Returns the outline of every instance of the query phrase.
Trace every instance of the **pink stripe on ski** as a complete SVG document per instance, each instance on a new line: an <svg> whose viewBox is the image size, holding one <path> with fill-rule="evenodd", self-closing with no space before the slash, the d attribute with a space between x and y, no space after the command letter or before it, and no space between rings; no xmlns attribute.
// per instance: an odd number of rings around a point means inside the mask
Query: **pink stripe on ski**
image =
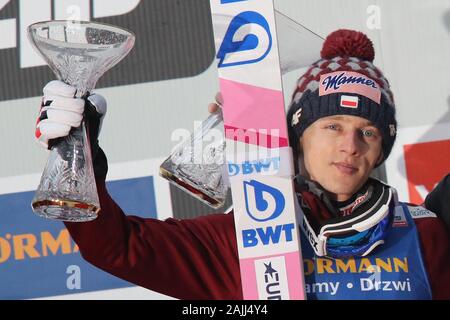
<svg viewBox="0 0 450 320"><path fill-rule="evenodd" d="M290 298L292 300L305 300L306 298L304 288L304 282L303 284L304 279L302 274L303 270L302 259L300 252L285 253L286 267L288 275L288 282Z"/></svg>
<svg viewBox="0 0 450 320"><path fill-rule="evenodd" d="M244 300L259 300L258 288L257 284L255 268L254 260L261 258L259 257L255 258L245 259L240 259L239 262L241 274L243 297Z"/></svg>
<svg viewBox="0 0 450 320"><path fill-rule="evenodd" d="M245 129L253 129L259 132L260 130L269 133L273 130L278 130L280 138L288 140L286 121L284 112L273 112L276 110L284 110L284 99L282 91L258 87L220 78L220 84L221 92L225 98L223 111L224 115L224 123L226 127Z"/></svg>

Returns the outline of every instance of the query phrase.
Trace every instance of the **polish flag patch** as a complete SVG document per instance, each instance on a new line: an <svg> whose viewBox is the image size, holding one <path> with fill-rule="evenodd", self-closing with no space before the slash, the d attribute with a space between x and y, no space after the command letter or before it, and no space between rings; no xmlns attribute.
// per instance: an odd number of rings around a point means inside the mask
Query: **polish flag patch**
<svg viewBox="0 0 450 320"><path fill-rule="evenodd" d="M358 97L356 96L341 95L340 100L340 105L341 107L352 108L358 108Z"/></svg>

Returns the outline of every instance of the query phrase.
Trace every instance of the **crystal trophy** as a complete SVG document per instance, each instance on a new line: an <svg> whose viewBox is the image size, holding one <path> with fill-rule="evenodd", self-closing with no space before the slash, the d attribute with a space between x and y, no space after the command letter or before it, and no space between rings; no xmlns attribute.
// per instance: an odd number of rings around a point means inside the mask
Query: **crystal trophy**
<svg viewBox="0 0 450 320"><path fill-rule="evenodd" d="M134 45L135 37L132 32L115 26L95 22L73 21L43 21L28 26L28 38L36 50L40 53L59 80L73 86L77 89L76 97L84 98L93 90L99 78L128 54ZM32 210L39 216L51 219L76 222L90 221L96 218L100 207L95 181L91 152L85 120L78 128L73 128L68 136L62 139L58 139L52 147L38 187L32 202Z"/></svg>
<svg viewBox="0 0 450 320"><path fill-rule="evenodd" d="M223 130L223 119L221 110L219 110L209 116L199 127L194 130L189 139L184 141L174 149L170 157L165 160L160 167L160 175L168 180L173 184L214 208L219 208L225 203L228 188L227 177L225 170L225 142Z"/></svg>
<svg viewBox="0 0 450 320"><path fill-rule="evenodd" d="M170 156L160 165L160 175L176 186L213 208L222 207L225 203L229 187L227 166L225 158L225 138L223 132L223 122L222 113L220 109L216 113L212 114L204 121L200 127L195 129L191 136L180 145L174 148ZM323 39L319 36L290 18L275 10L275 16L277 27L281 71L283 75L289 72L312 64L317 58L322 47ZM227 28L232 17L224 15L213 15L214 28ZM218 137L215 133L216 138L213 143L209 143L206 149L201 147L208 141L212 131L223 133ZM242 34L250 34L251 23L243 28ZM217 48L223 39L215 39Z"/></svg>

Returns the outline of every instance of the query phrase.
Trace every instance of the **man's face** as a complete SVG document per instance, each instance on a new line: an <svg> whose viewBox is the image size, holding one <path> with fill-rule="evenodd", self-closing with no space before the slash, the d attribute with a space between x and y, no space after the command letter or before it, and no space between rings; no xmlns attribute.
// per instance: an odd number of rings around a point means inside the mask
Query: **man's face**
<svg viewBox="0 0 450 320"><path fill-rule="evenodd" d="M382 153L382 139L381 132L369 121L361 117L345 115L336 115L322 118L316 121L305 130L300 141L303 157L303 165L306 172L301 173L312 180L317 182L330 193L333 200L344 201L348 199L366 182L374 168L381 159Z"/></svg>

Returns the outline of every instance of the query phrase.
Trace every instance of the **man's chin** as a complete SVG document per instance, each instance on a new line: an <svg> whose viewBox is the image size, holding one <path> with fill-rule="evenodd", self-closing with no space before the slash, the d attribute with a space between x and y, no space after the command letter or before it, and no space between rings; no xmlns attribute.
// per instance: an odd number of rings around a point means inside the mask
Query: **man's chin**
<svg viewBox="0 0 450 320"><path fill-rule="evenodd" d="M348 195L350 199L350 197L357 192L367 179L358 175L343 175L338 172L334 171L329 171L327 175L320 175L326 179L311 179L319 183L322 187L324 189L330 193L336 195Z"/></svg>

